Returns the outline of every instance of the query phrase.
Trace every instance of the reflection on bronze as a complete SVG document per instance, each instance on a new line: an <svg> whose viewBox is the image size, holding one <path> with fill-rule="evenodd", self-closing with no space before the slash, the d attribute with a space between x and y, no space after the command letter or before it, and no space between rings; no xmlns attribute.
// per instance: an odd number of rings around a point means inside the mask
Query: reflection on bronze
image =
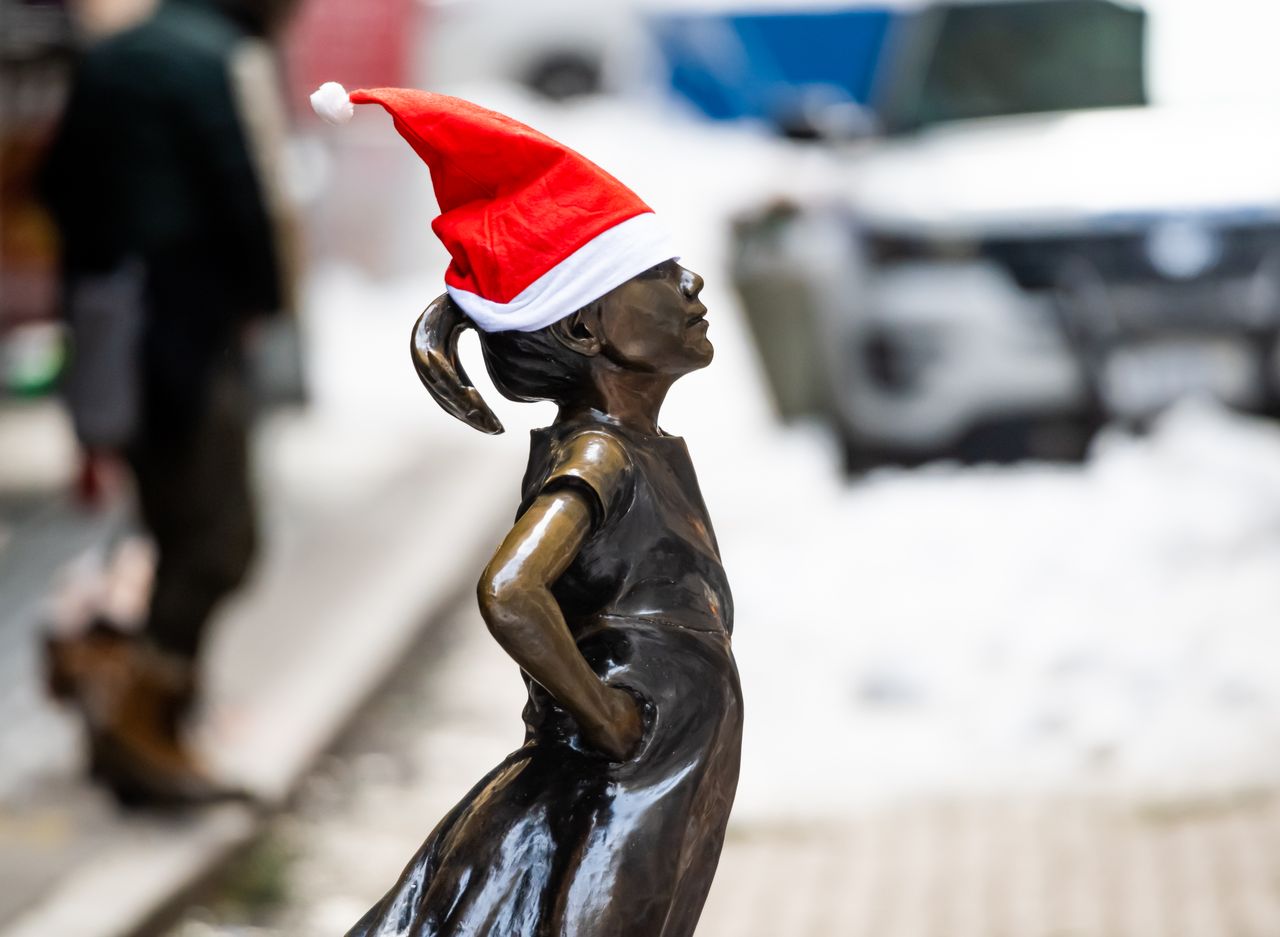
<svg viewBox="0 0 1280 937"><path fill-rule="evenodd" d="M510 399L554 399L560 410L552 426L535 431L517 521L480 577L480 609L493 636L522 669L528 692L525 744L497 766L442 820L388 894L349 932L349 937L691 937L717 864L737 781L742 717L740 688L731 649L732 601L718 549L685 443L658 428L659 409L673 381L712 360L699 277L670 260L638 275L586 307L538 332L480 333L484 358L496 385ZM420 377L445 410L483 432L501 432L501 425L468 380L457 359L457 339L468 320L444 295L429 307L413 330L412 351Z"/></svg>

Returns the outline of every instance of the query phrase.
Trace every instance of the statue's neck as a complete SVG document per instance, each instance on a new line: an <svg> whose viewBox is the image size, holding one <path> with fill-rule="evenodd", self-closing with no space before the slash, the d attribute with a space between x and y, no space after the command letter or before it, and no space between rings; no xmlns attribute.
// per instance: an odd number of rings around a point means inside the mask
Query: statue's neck
<svg viewBox="0 0 1280 937"><path fill-rule="evenodd" d="M647 434L657 434L660 409L674 380L671 376L627 371L608 371L594 376L590 386L575 398L561 405L558 420L563 422L582 417L601 417Z"/></svg>

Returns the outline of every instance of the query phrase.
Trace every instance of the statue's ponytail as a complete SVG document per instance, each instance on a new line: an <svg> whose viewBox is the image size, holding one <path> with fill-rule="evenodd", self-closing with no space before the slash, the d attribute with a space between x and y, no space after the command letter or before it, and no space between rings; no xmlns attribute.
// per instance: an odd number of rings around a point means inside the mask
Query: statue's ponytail
<svg viewBox="0 0 1280 937"><path fill-rule="evenodd" d="M499 434L504 431L501 423L471 383L458 357L458 343L461 332L474 325L446 293L433 301L415 323L411 338L411 352L415 368L421 381L439 405L447 412L475 429L488 434Z"/></svg>

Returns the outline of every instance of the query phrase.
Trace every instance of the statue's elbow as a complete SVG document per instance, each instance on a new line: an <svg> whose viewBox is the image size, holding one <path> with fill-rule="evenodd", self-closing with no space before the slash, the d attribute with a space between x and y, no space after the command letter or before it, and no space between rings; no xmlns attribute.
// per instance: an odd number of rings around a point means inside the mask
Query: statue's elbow
<svg viewBox="0 0 1280 937"><path fill-rule="evenodd" d="M516 579L490 567L486 569L477 586L477 595L480 612L490 632L501 643L506 644L517 637L528 616L520 610L526 602L525 591Z"/></svg>

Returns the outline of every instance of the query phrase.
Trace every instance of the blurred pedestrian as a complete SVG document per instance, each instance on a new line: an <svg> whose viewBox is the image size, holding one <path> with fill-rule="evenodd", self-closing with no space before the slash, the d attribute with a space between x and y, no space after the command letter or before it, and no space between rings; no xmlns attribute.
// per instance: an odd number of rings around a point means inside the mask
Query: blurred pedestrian
<svg viewBox="0 0 1280 937"><path fill-rule="evenodd" d="M131 470L141 520L156 544L157 562L149 607L141 632L130 635L103 616L82 636L49 638L48 663L52 690L78 704L87 724L93 773L125 802L192 802L224 796L182 738L181 723L196 696L198 657L213 609L244 579L256 546L256 521L247 463L247 391L242 344L251 321L285 306L287 278L264 152L263 101L271 99L271 69L262 67L263 38L289 6L280 0L165 0L148 20L91 46L78 65L70 100L43 169L43 190L61 236L64 304L74 348L67 398L85 455L85 491L92 494L100 466L122 460Z"/></svg>

